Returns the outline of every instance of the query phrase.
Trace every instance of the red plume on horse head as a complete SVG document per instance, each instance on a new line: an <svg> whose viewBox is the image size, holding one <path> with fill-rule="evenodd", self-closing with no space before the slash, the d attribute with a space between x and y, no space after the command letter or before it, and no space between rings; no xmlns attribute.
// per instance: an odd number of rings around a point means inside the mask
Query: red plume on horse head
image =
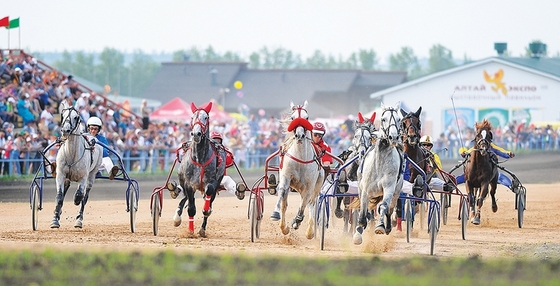
<svg viewBox="0 0 560 286"><path fill-rule="evenodd" d="M192 101L191 104L191 110L193 113L197 111L198 109L202 109L206 111L206 113L210 113L210 111L212 108L212 101L211 101L205 106L200 108L196 107L196 106Z"/></svg>
<svg viewBox="0 0 560 286"><path fill-rule="evenodd" d="M364 120L363 116L361 112L358 112L358 122L361 123L359 124L364 123L365 119ZM376 116L376 112L373 112L373 113L369 120L370 123L374 123Z"/></svg>

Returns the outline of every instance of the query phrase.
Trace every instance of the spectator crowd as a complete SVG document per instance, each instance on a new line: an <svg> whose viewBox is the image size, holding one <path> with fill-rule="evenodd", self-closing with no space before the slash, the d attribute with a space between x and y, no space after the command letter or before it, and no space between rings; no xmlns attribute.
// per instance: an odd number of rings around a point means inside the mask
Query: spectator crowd
<svg viewBox="0 0 560 286"><path fill-rule="evenodd" d="M127 171L138 172L154 172L168 169L175 158L176 150L181 147L182 143L189 140L190 127L188 122L167 121L163 122L150 122L147 110L142 110L142 119L123 111L119 104L113 105L107 102L104 97L91 92L84 91L72 76L65 76L53 70L42 69L34 58L22 53L14 56L3 54L0 65L0 175L22 175L35 173L43 159L41 151L59 138L59 127L60 117L58 107L62 100L66 100L80 112L83 123L93 116L101 118L103 125L102 132L107 138L111 147L121 155ZM237 165L241 168L262 168L266 158L278 149L283 137L283 129L277 117L251 114L247 120L241 121L222 122L212 121L211 131L217 131L224 135L224 145L233 150ZM514 121L504 126L494 126L494 143L511 150L556 150L560 148L560 127L555 129L551 126L536 126L525 121L519 122ZM436 138L434 149L442 158L456 159L460 156L458 151L461 146L471 147L475 132L471 129L458 131L451 126ZM329 126L323 139L331 146L333 154L338 154L349 147L353 136L353 121L351 115L346 121L335 126ZM45 156L50 160L54 160L57 148L53 148Z"/></svg>

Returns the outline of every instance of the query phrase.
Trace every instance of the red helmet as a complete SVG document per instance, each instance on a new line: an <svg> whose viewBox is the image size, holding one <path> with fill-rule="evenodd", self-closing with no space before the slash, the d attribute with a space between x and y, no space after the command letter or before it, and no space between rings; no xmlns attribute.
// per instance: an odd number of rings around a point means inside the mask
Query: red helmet
<svg viewBox="0 0 560 286"><path fill-rule="evenodd" d="M210 135L210 138L213 139L219 139L223 141L223 137L222 137L221 133L220 133L216 131L212 131Z"/></svg>
<svg viewBox="0 0 560 286"><path fill-rule="evenodd" d="M326 132L325 125L320 122L315 122L313 125L313 133L325 134Z"/></svg>

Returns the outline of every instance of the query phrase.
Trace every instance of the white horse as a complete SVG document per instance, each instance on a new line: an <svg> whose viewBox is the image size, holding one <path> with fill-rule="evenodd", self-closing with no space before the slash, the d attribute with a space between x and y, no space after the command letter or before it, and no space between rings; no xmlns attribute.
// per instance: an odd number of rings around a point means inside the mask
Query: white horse
<svg viewBox="0 0 560 286"><path fill-rule="evenodd" d="M277 188L279 196L277 204L274 211L271 216L272 220L276 221L281 219L280 227L284 235L288 234L290 229L285 222L285 214L287 207L287 196L291 188L299 192L301 199L301 203L297 214L292 223L293 229L298 229L304 218L304 211L307 206L309 209L308 227L306 233L306 237L311 240L314 236L314 216L315 209L314 205L318 196L325 177L324 170L321 165L319 156L311 137L312 126L308 119L308 114L306 108L308 103L306 100L303 105L295 105L291 102L291 121L287 129L286 137L282 146L281 145L279 180Z"/></svg>
<svg viewBox="0 0 560 286"><path fill-rule="evenodd" d="M382 102L382 106L380 133L376 141L368 150L360 166L362 171L359 175L359 189L360 209L358 223L353 239L355 244L362 244L362 234L367 225L368 204L372 199L380 202L377 206L378 217L375 229L375 234L390 234L392 225L391 227L390 217L396 205L398 195L403 183L403 165L404 159L399 134L399 123L400 119L398 113L400 102L398 102L395 107L385 107Z"/></svg>
<svg viewBox="0 0 560 286"><path fill-rule="evenodd" d="M81 205L74 227L78 228L82 228L83 213L89 194L102 161L103 150L101 145L95 144L82 134L81 118L77 110L72 107L62 109L61 116L62 120L61 125L62 141L56 157L56 186L57 190L56 203L53 219L50 226L52 228L60 228L59 222L64 199L71 182L78 182L79 184L74 196L74 205Z"/></svg>

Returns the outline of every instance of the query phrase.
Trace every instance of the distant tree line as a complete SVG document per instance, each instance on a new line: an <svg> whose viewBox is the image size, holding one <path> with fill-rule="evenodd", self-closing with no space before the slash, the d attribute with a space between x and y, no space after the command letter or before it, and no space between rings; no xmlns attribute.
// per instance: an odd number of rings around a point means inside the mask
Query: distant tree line
<svg viewBox="0 0 560 286"><path fill-rule="evenodd" d="M264 47L257 51L250 54L248 59L244 58L237 53L229 51L222 54L216 52L211 45L202 50L196 47L185 50L179 50L172 53L171 57L173 62L248 62L250 68L257 69L359 69L367 71L379 71L383 70L396 71L407 71L409 80L450 68L473 61L465 55L462 60L454 59L452 51L439 44L435 44L430 48L428 62L421 64L411 47L402 47L400 51L389 56L388 66L380 67L378 56L374 49L361 49L351 54L347 57L327 55L317 49L308 59L303 59L302 56L284 48L271 49ZM64 51L61 59L54 62L53 67L68 72L102 86L109 85L116 93L134 96L141 96L151 83L161 67L160 62L154 61L151 55L145 53L141 50L135 50L132 55L132 60L125 64L125 54L112 48L105 48L101 53L97 54L80 51L72 52ZM526 47L525 56L530 57L532 52ZM532 43L542 43L537 40ZM36 57L40 58L37 52ZM556 57L560 56L557 52Z"/></svg>

